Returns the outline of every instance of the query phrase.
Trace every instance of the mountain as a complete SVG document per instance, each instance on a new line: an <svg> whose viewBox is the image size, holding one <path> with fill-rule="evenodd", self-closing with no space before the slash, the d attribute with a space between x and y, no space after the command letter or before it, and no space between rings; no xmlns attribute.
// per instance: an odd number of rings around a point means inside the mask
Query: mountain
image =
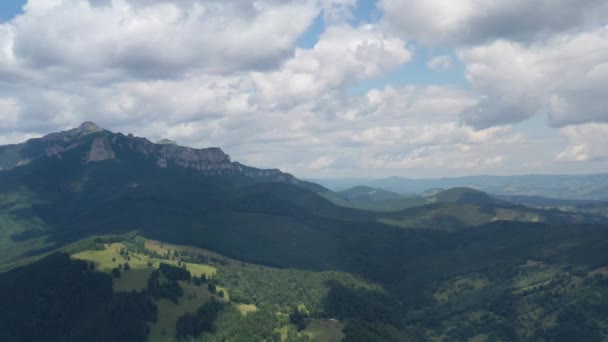
<svg viewBox="0 0 608 342"><path fill-rule="evenodd" d="M337 192L339 196L349 201L356 202L364 202L364 203L385 201L390 200L401 199L405 196L396 193L377 188L373 188L365 186L358 186L345 190Z"/></svg>
<svg viewBox="0 0 608 342"><path fill-rule="evenodd" d="M424 341L436 336L463 341L481 334L498 340L565 340L586 340L567 331L583 318L593 323L584 330L603 337L601 328L608 320L599 309L581 312L591 295L608 298L602 286L603 267L608 266L608 228L606 216L532 208L503 200L471 188L453 188L413 199L420 202L411 208L383 211L357 208L358 204L315 183L303 181L279 170L253 168L234 161L219 148L195 149L174 144L155 144L144 138L110 132L88 122L75 129L51 134L19 144L0 147L0 159L5 170L0 171L0 270L0 300L15 309L0 310L0 337L4 340L36 340L43 336L64 336L66 340L117 340L128 330L135 341L183 338L226 340L291 340L331 336L336 340Z"/></svg>
<svg viewBox="0 0 608 342"><path fill-rule="evenodd" d="M158 168L177 167L197 170L207 175L221 175L244 176L257 179L284 181L291 180L293 176L283 173L278 170L261 170L230 161L230 157L218 148L195 149L161 141L158 145L144 138L135 137L130 134L126 136L120 133L113 133L100 128L92 122L85 122L77 128L62 132L49 134L41 138L31 139L21 144L0 147L0 164L5 171L43 159L53 159L60 160L64 158L80 157L80 164L86 164L110 160L120 161L135 158L149 162L155 163Z"/></svg>
<svg viewBox="0 0 608 342"><path fill-rule="evenodd" d="M608 200L608 173L591 175L529 175L507 176L476 176L430 179L411 179L399 177L392 177L380 179L310 179L337 192L355 186L366 186L383 189L402 194L422 193L428 189L435 188L447 189L457 187L467 187L477 189L495 195L532 196L538 196L559 199L592 200Z"/></svg>
<svg viewBox="0 0 608 342"><path fill-rule="evenodd" d="M480 204L497 203L501 202L493 197L482 191L470 188L462 187L458 187L438 192L431 196L426 197L427 201L433 203L448 203L452 202L457 203Z"/></svg>

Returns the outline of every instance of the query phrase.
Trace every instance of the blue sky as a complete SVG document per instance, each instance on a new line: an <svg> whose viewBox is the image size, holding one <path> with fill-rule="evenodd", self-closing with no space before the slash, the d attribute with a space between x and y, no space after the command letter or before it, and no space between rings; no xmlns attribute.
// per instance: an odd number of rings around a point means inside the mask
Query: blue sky
<svg viewBox="0 0 608 342"><path fill-rule="evenodd" d="M606 105L608 77L608 8L597 1L559 2L549 7L507 0L418 1L414 0L261 0L256 3L207 0L111 0L93 6L89 0L29 0L26 13L21 12L26 1L2 1L0 10L0 144L13 143L78 125L81 121L94 121L108 129L156 139L169 138L192 147L220 146L237 161L260 167L277 167L301 177L363 177L376 176L434 177L481 174L592 173L608 171L608 114Z"/></svg>
<svg viewBox="0 0 608 342"><path fill-rule="evenodd" d="M373 88L382 87L387 84L398 86L411 85L430 85L435 84L468 87L464 74L464 65L455 59L453 67L441 72L433 71L427 66L427 62L434 57L443 55L454 56L454 50L449 47L429 48L413 42L409 44L415 51L413 61L400 67L389 74L373 79L361 81L350 86L349 91L354 94L363 93ZM369 0L358 0L356 7L348 21L352 25L377 24L382 16L376 6L377 1ZM297 41L297 47L309 49L315 46L326 27L322 12L315 19L306 32Z"/></svg>
<svg viewBox="0 0 608 342"><path fill-rule="evenodd" d="M7 1L0 2L0 21L6 21L11 19L17 15L17 14L22 13L22 6L27 2L24 0L11 0Z"/></svg>

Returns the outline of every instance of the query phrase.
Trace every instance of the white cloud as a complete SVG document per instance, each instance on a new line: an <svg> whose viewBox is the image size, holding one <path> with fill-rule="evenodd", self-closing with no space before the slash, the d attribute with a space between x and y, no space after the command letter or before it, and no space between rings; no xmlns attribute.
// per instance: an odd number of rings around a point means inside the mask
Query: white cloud
<svg viewBox="0 0 608 342"><path fill-rule="evenodd" d="M332 165L335 161L335 159L329 156L322 156L317 158L311 162L310 167L312 169L324 169Z"/></svg>
<svg viewBox="0 0 608 342"><path fill-rule="evenodd" d="M64 68L71 70L78 68L80 72L95 73L106 70L118 70L144 77L176 77L194 69L212 72L230 72L240 69L263 69L275 65L288 56L295 44L296 39L304 32L319 12L316 1L295 1L279 2L270 0L251 3L239 1L166 1L142 2L122 0L113 0L105 6L93 6L88 0L30 0L25 7L25 14L17 17L10 24L14 29L13 53L15 58L30 67L60 71Z"/></svg>
<svg viewBox="0 0 608 342"><path fill-rule="evenodd" d="M603 161L608 160L608 149L605 147L608 146L608 123L586 123L588 124L577 125L564 127L560 129L561 133L569 142L567 147L555 157L557 161L575 161L579 162L592 161Z"/></svg>
<svg viewBox="0 0 608 342"><path fill-rule="evenodd" d="M552 167L553 157L570 142L557 163L586 156L587 162L601 157L601 133L583 125L565 127L557 144L538 144L509 124L539 113L548 114L553 125L560 126L591 121L608 121L603 104L608 75L606 29L581 31L595 19L579 19L594 4L587 0L575 14L565 16L566 24L534 25L495 40L505 32L498 28L483 37L469 30L486 27L479 17L480 8L487 10L487 19L514 18L504 10L506 2L472 1L449 2L441 1L415 2L380 0L381 9L394 8L378 24L351 26L356 0L256 1L182 0L29 0L24 14L0 26L0 143L21 141L37 133L69 128L90 119L110 129L152 138L175 138L180 144L198 147L221 146L233 159L260 167L278 167L291 170L300 176L329 175L404 174L428 175L433 168L437 175L490 172L530 164ZM428 42L457 41L475 45L459 46L457 55L465 65L473 91L452 86L381 85L362 94L352 95L349 88L354 84L374 83L411 61L415 49L408 37ZM296 41L316 18L323 18L327 24L314 47L307 49L296 47ZM436 71L446 69L455 61L447 54L428 61L428 67ZM555 37L539 40L521 34L534 31L551 32ZM417 12L413 22L397 24L391 21L409 15L405 10ZM557 0L558 13L567 7L566 0ZM530 6L518 0L515 12ZM407 74L396 76L407 82Z"/></svg>
<svg viewBox="0 0 608 342"><path fill-rule="evenodd" d="M0 98L0 130L9 130L14 129L19 122L20 109L17 101L13 98Z"/></svg>
<svg viewBox="0 0 608 342"><path fill-rule="evenodd" d="M453 64L453 61L451 57L447 55L443 55L441 56L437 56L431 59L427 62L427 67L435 71L443 71L447 70L451 68Z"/></svg>
<svg viewBox="0 0 608 342"><path fill-rule="evenodd" d="M545 38L559 32L571 32L600 27L605 25L605 19L608 14L608 4L601 0L464 0L454 1L432 0L421 1L411 0L380 0L378 6L383 12L383 24L410 39L415 39L431 44L475 43L492 41L498 38L520 41L528 41Z"/></svg>
<svg viewBox="0 0 608 342"><path fill-rule="evenodd" d="M526 45L509 41L499 40L489 44L460 49L459 55L465 64L467 77L475 89L485 96L478 106L464 113L463 120L477 127L484 127L520 121L537 114L547 114L551 125L560 126L595 121L608 122L608 113L605 109L605 99L608 94L608 48L608 28L574 34L559 35L545 42Z"/></svg>
<svg viewBox="0 0 608 342"><path fill-rule="evenodd" d="M273 72L254 72L252 76L256 86L258 99L269 106L291 105L295 102L313 99L321 96L331 90L339 88L350 82L380 76L407 62L411 59L412 54L407 48L404 41L387 35L372 25L364 25L356 28L346 25L328 27L315 46L311 49L296 49L294 57L284 63L280 70Z"/></svg>

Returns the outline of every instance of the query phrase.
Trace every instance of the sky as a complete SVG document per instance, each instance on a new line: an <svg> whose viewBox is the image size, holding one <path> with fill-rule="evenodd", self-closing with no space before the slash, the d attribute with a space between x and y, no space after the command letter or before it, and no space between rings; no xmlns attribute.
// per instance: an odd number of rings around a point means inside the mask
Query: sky
<svg viewBox="0 0 608 342"><path fill-rule="evenodd" d="M18 143L33 137L78 126L82 121L92 121L109 130L143 136L153 140L168 138L191 147L220 147L235 160L256 167L281 169L300 177L329 178L402 176L415 178L487 174L598 173L608 171L608 2L604 0L296 0L13 0L0 2L0 144Z"/></svg>

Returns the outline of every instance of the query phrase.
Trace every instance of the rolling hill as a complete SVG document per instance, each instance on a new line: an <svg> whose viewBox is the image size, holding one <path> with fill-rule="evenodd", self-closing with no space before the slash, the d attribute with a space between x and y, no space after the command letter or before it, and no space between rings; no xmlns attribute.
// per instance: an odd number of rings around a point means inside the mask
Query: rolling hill
<svg viewBox="0 0 608 342"><path fill-rule="evenodd" d="M308 179L336 191L340 191L355 186L366 186L383 189L401 194L418 194L433 188L447 189L457 187L465 187L474 188L495 195L522 196L537 196L558 199L581 200L608 200L608 174L581 175L526 175L504 176L474 176L432 179L428 178L413 179L400 177L393 177L377 179L366 178L358 179Z"/></svg>
<svg viewBox="0 0 608 342"><path fill-rule="evenodd" d="M568 303L581 303L597 284L587 273L608 265L608 220L598 215L542 209L511 203L470 188L454 188L417 198L415 207L396 210L361 209L356 203L379 204L402 199L391 193L372 194L366 189L355 189L349 198L275 169L257 169L233 161L220 148L194 149L173 144L155 144L143 138L106 131L88 122L76 129L0 148L0 219L0 266L9 271L0 277L3 294L18 293L18 303L43 311L40 297L31 295L45 286L45 280L21 290L16 284L43 268L59 267L56 279L52 272L46 276L53 285L65 278L77 289L86 288L91 280L101 278L100 297L83 295L82 301L92 301L90 306L77 307L58 289L52 290L61 295L57 303L77 315L91 307L107 313L130 301L140 303L142 310L131 324L144 327L137 339L152 337L144 326L156 327L153 336L161 336L162 330L154 321L155 316L173 327L164 334L197 337L221 336L234 338L259 328L259 337L286 340L324 335L343 336L348 340L426 340L436 334L442 336L491 335L500 340L526 336L572 336L556 330L557 324L501 330L500 326L513 325L531 312L541 310L546 316L567 314L564 308L545 306L535 298L558 290L557 277L579 283L568 294ZM207 280L208 290L221 288L225 298L196 288L191 277L171 280L180 270L158 275L163 262L190 272L211 267L218 271ZM111 258L121 260L119 274L140 284L131 297L116 289L108 292L109 281L118 287ZM97 333L90 323L96 317L83 315L81 323L68 320L70 334L79 338ZM315 320L310 335L297 331L300 314ZM479 320L462 314L485 313L496 327L487 332ZM542 290L528 294L530 287L521 278L545 278ZM521 270L528 262L545 264L553 273L547 277L545 269ZM258 313L243 315L237 311L255 305ZM592 321L600 327L607 322L603 316ZM457 320L469 322L467 330L457 325ZM210 323L216 331L195 328ZM18 317L26 317L32 313L25 308ZM57 257L56 252L67 253L71 258ZM150 304L160 310L152 317ZM100 299L117 306L99 305ZM313 292L297 284L308 283ZM73 258L93 263L87 266ZM184 309L181 303L192 303Z"/></svg>

